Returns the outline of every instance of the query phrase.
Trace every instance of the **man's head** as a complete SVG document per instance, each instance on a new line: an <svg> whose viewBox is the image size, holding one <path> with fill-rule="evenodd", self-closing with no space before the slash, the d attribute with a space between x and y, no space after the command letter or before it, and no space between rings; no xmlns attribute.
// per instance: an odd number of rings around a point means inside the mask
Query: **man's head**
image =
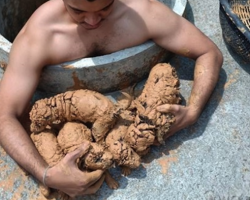
<svg viewBox="0 0 250 200"><path fill-rule="evenodd" d="M67 10L69 14L76 22L84 27L84 28L89 29L94 29L98 28L101 24L102 21L111 13L113 5L115 0L64 0L64 3Z"/></svg>

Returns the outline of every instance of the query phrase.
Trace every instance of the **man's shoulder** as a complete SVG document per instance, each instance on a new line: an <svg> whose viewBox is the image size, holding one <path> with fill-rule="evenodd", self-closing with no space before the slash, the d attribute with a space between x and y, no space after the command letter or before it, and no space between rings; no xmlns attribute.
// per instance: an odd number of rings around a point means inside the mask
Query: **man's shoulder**
<svg viewBox="0 0 250 200"><path fill-rule="evenodd" d="M47 26L55 22L55 20L63 18L62 17L62 16L64 13L63 1L55 0L50 0L40 6L32 15L28 21L28 23L32 24L32 26Z"/></svg>
<svg viewBox="0 0 250 200"><path fill-rule="evenodd" d="M163 2L163 0L120 0L129 8L130 8L135 11L139 14L146 17L150 17L150 14L155 14L164 11L164 12L168 12L170 10L165 8L167 7Z"/></svg>
<svg viewBox="0 0 250 200"><path fill-rule="evenodd" d="M48 40L56 31L57 24L61 23L62 16L64 13L63 8L59 1L57 0L50 0L39 7L32 15L27 22L23 28L20 33L24 33L21 35L27 36L31 39L33 38L35 39L40 38L40 41L44 40L42 39Z"/></svg>
<svg viewBox="0 0 250 200"><path fill-rule="evenodd" d="M56 20L60 16L59 12L63 13L61 12L63 11L57 11L61 9L56 6L59 6L58 0L51 0L43 4L34 12L25 25L19 33L16 38L18 42L19 43L23 45L27 43L27 45L30 45L43 46L43 44L50 44L50 42L53 38L53 36L55 32L56 23L55 18Z"/></svg>
<svg viewBox="0 0 250 200"><path fill-rule="evenodd" d="M119 0L127 6L131 8L136 9L136 10L145 8L145 6L149 6L154 0Z"/></svg>

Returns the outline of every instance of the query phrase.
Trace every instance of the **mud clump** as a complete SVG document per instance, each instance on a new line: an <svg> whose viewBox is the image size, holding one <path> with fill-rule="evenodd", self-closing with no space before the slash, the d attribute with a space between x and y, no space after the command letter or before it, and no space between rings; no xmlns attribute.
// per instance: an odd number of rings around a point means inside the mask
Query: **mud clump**
<svg viewBox="0 0 250 200"><path fill-rule="evenodd" d="M67 122L59 132L57 138L59 146L61 147L64 154L66 154L73 151L79 147L83 142L87 140L91 142L89 150L82 158L80 158L79 164L79 168L83 170L83 169L92 170L101 169L105 170L109 168L113 165L113 158L112 154L108 151L106 150L105 146L103 146L97 143L92 142L92 137L90 129L86 128L88 127L83 124L74 122Z"/></svg>
<svg viewBox="0 0 250 200"><path fill-rule="evenodd" d="M135 152L131 146L125 141L125 137L128 130L129 124L133 123L134 117L132 112L127 111L122 113L115 126L114 127L108 134L105 141L109 151L111 152L117 165L122 167L126 167L130 169L132 169L136 168L140 166L141 162L140 156L136 153Z"/></svg>
<svg viewBox="0 0 250 200"><path fill-rule="evenodd" d="M60 130L57 136L58 143L62 149L64 154L66 154L78 148L83 142L83 141L87 140L91 142L93 141L91 131L85 125L81 123L72 122L68 122L64 124L64 126Z"/></svg>
<svg viewBox="0 0 250 200"><path fill-rule="evenodd" d="M100 144L91 142L92 138L91 131L84 124L73 122L67 122L58 133L52 131L48 131L39 133L32 133L31 138L39 152L43 158L51 167L55 165L68 153L73 151L79 147L82 143L87 141L90 143L90 147L84 155L77 160L77 164L80 170L91 170L101 169L106 170L112 166L114 162L112 154L108 151ZM42 193L45 197L49 197L52 193L49 188L41 184L40 183L39 187ZM69 196L60 191L56 191L53 195L59 198L64 200L69 199ZM111 183L107 183L108 185Z"/></svg>
<svg viewBox="0 0 250 200"><path fill-rule="evenodd" d="M149 147L153 144L155 140L161 144L165 143L164 142L164 136L168 131L171 126L175 121L175 116L171 113L164 114L159 112L156 110L157 106L165 104L180 104L179 80L176 73L175 69L168 64L160 63L152 68L147 81L142 92L133 102L132 108L136 110L136 116L133 124L131 124L126 135L125 139L128 144L140 155L145 155L149 151Z"/></svg>
<svg viewBox="0 0 250 200"><path fill-rule="evenodd" d="M113 189L118 188L118 183L108 174L108 169L114 166L121 166L123 175L129 175L131 170L139 167L141 163L141 156L146 155L149 151L151 146L156 142L164 144L164 137L175 120L175 116L171 113L164 114L157 111L157 106L164 104L180 104L179 81L175 69L168 64L160 63L153 67L150 73L147 81L141 93L138 97L129 97L129 107L127 106L116 104L100 93L88 90L82 90L70 91L57 95L53 97L40 100L35 103L30 113L31 124L30 128L32 133L31 137L35 144L39 152L47 163L52 167L56 164L69 152L73 151L77 148L85 141L89 141L90 145L88 152L80 158L78 158L77 163L80 170L91 170L102 169L106 170L106 181L108 186Z"/></svg>
<svg viewBox="0 0 250 200"><path fill-rule="evenodd" d="M34 104L30 113L31 125L31 132L37 133L45 130L48 126L53 127L53 126L67 122L75 121L79 121L83 123L92 123L92 133L94 138L97 142L102 140L110 129L114 125L117 112L117 108L115 106L108 98L101 94L94 91L86 90L77 90L75 91L69 91L55 96L50 98L46 98L38 101Z"/></svg>

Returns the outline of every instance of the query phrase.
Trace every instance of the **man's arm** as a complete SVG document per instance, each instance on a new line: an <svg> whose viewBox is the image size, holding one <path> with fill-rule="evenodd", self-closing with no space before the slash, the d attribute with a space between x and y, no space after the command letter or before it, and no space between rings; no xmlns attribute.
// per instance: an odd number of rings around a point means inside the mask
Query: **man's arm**
<svg viewBox="0 0 250 200"><path fill-rule="evenodd" d="M38 83L43 66L50 62L51 51L49 52L51 42L49 37L44 37L44 33L30 32L26 30L20 33L14 42L10 52L9 63L0 84L0 103L1 107L0 118L0 139L1 145L5 150L17 163L34 176L41 182L43 182L43 175L48 165L41 157L29 136L19 121L29 103ZM83 144L82 147L75 151L70 153L59 163L47 171L46 182L47 186L58 189L73 197L77 195L93 193L99 189L103 181L103 170L97 170L91 173L79 171L75 161L88 148L88 144Z"/></svg>
<svg viewBox="0 0 250 200"><path fill-rule="evenodd" d="M33 46L28 42L30 42L27 37L21 34L14 42L10 53L9 62L0 85L0 103L2 106L2 110L0 114L0 138L1 144L8 154L19 164L41 181L42 179L42 173L47 165L41 157L32 143L28 135L17 119L20 118L27 106L35 89L39 79L41 67L35 68L30 66L37 60L32 56L36 56L36 49L32 49Z"/></svg>
<svg viewBox="0 0 250 200"><path fill-rule="evenodd" d="M196 122L213 91L218 79L220 70L223 62L223 58L221 52L214 43L192 24L185 19L179 16L165 6L158 2L152 0L152 5L151 16L155 16L149 19L148 25L150 32L150 34L155 42L159 45L172 52L196 60L195 66L193 87L191 93L188 103L186 107L175 105L165 105L158 107L158 110L162 112L172 112L176 117L176 122L171 129L168 136L183 128L184 128Z"/></svg>

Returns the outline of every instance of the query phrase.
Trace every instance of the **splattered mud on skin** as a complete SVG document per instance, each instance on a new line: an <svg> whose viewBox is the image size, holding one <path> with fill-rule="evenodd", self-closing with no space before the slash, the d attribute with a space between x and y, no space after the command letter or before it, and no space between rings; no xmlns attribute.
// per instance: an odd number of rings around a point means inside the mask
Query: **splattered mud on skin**
<svg viewBox="0 0 250 200"><path fill-rule="evenodd" d="M188 57L190 53L190 50L188 49L184 48L179 50L178 54L182 55L186 57Z"/></svg>
<svg viewBox="0 0 250 200"><path fill-rule="evenodd" d="M0 61L0 67L4 70L6 70L8 64L6 62Z"/></svg>
<svg viewBox="0 0 250 200"><path fill-rule="evenodd" d="M195 83L193 83L193 88L196 88L196 90L192 90L191 93L191 94L188 100L188 105L190 105L194 111L199 111L200 107L201 97L203 96L203 92L205 88L204 84L195 85ZM209 66L205 65L202 65L198 63L198 64L195 65L194 78L194 80L199 79L201 80L205 78L207 75L208 70ZM212 78L210 78L211 80L207 80L211 82L212 81Z"/></svg>
<svg viewBox="0 0 250 200"><path fill-rule="evenodd" d="M194 73L194 78L203 78L200 76L203 76L207 74L205 73L209 70L208 69L204 67L204 66L200 64L196 64L195 70Z"/></svg>
<svg viewBox="0 0 250 200"><path fill-rule="evenodd" d="M57 95L53 97L40 100L35 103L30 113L31 125L31 132L40 132L46 129L47 124L48 125L53 127L54 124L59 124L63 123L67 121L80 121L84 123L88 122L92 123L92 133L96 141L102 141L108 131L114 124L116 119L117 111L117 107L106 97L96 92L88 90L78 90L76 91L70 91Z"/></svg>
<svg viewBox="0 0 250 200"><path fill-rule="evenodd" d="M192 94L189 99L188 102L189 105L192 105L192 107L194 110L198 110L200 108L199 103L200 105L199 101L200 103L201 94L203 93L199 92L199 93L192 92Z"/></svg>
<svg viewBox="0 0 250 200"><path fill-rule="evenodd" d="M140 96L133 101L133 106L137 109L137 114L134 122L129 128L129 130L126 136L126 140L135 151L140 155L144 155L148 152L149 148L154 142L156 139L160 144L164 143L163 137L168 131L171 125L175 122L175 118L173 114L169 113L165 114L156 111L157 106L164 104L179 104L180 100L179 85L179 80L176 73L175 69L168 64L161 64L156 65L151 71L148 79L142 92Z"/></svg>

